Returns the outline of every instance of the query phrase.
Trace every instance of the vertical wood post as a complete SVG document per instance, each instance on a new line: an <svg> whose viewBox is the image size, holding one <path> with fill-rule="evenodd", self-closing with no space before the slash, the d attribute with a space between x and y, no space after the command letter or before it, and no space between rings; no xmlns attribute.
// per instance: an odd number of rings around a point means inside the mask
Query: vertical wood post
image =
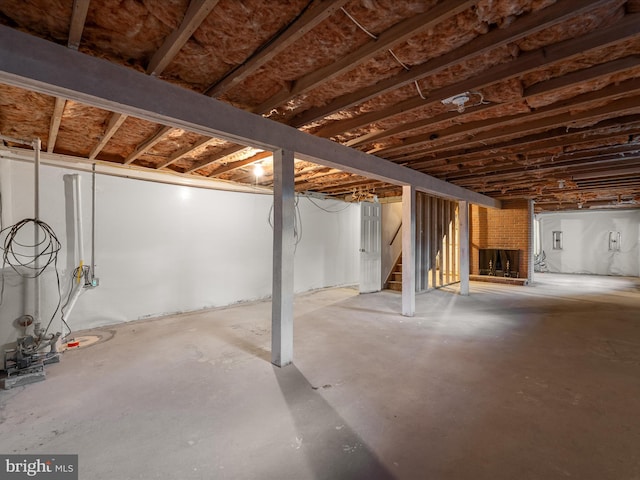
<svg viewBox="0 0 640 480"><path fill-rule="evenodd" d="M415 259L416 227L416 190L414 186L403 186L402 209L402 314L405 316L413 316L415 313L415 285L416 263Z"/></svg>

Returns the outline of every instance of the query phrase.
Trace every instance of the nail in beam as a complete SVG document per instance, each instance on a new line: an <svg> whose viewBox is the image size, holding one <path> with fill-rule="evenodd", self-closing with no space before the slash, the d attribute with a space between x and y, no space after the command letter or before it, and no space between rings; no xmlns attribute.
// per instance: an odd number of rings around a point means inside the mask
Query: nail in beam
<svg viewBox="0 0 640 480"><path fill-rule="evenodd" d="M274 183L273 259L272 306L272 364L281 367L291 364L293 360L293 309L294 287L293 281L294 269L294 218L295 214L294 197L294 155L292 151L284 150L276 150L273 157Z"/></svg>

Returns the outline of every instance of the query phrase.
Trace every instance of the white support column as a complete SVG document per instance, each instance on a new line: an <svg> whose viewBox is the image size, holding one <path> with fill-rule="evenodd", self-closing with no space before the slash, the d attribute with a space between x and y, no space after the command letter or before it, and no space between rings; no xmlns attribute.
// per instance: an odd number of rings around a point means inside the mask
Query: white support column
<svg viewBox="0 0 640 480"><path fill-rule="evenodd" d="M272 305L272 364L281 367L291 364L293 359L293 310L294 288L293 280L294 268L294 219L295 215L294 194L294 156L292 151L284 150L276 150L273 157L274 183L273 262Z"/></svg>
<svg viewBox="0 0 640 480"><path fill-rule="evenodd" d="M469 203L465 201L459 201L459 220L460 224L459 229L460 259L460 295L469 295L469 263L470 259L469 256Z"/></svg>
<svg viewBox="0 0 640 480"><path fill-rule="evenodd" d="M528 201L529 225L529 246L527 251L528 267L528 284L531 285L534 279L534 245L535 225L534 221L535 217L534 210L534 203L533 199Z"/></svg>
<svg viewBox="0 0 640 480"><path fill-rule="evenodd" d="M402 315L411 317L415 314L415 286L416 264L415 260L416 256L415 250L416 242L416 190L414 186L403 186L402 207Z"/></svg>

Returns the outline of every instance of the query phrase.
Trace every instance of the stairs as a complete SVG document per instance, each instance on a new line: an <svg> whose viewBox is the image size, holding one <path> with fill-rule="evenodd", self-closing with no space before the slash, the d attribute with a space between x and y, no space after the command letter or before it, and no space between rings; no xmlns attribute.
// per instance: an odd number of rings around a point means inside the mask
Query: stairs
<svg viewBox="0 0 640 480"><path fill-rule="evenodd" d="M388 289L396 291L402 291L402 255L400 255L393 268L390 274L385 283L385 289Z"/></svg>

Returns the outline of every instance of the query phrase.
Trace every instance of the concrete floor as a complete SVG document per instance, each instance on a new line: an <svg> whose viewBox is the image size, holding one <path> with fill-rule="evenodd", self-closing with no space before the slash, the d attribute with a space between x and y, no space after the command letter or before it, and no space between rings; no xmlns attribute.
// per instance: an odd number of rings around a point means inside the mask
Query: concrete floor
<svg viewBox="0 0 640 480"><path fill-rule="evenodd" d="M359 296L353 289L329 289L299 296L296 301L295 365L280 370L269 363L270 302L262 302L218 310L125 324L102 330L103 343L65 353L62 363L47 367L47 381L0 393L0 453L78 453L81 479L101 480L154 479L534 479L640 479L640 279L572 276L543 274L529 288L472 282L470 298L458 296L455 287L418 295L415 318L399 316L401 296L391 291Z"/></svg>

